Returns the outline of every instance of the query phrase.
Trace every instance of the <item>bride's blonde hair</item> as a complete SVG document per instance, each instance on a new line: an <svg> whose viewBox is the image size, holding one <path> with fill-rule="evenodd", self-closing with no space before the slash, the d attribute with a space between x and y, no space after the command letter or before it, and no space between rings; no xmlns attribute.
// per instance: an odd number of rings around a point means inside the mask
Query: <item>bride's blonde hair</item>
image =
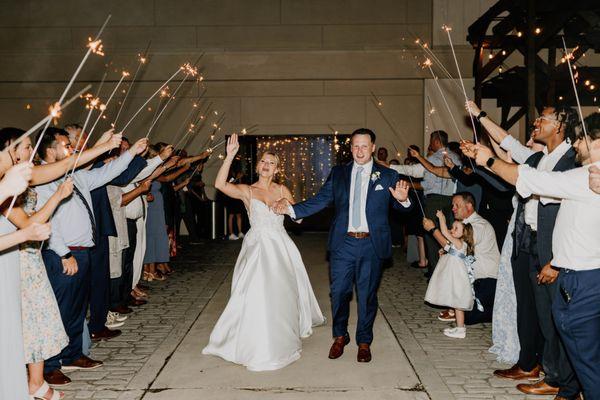
<svg viewBox="0 0 600 400"><path fill-rule="evenodd" d="M255 170L257 174L259 174L258 170L259 162L267 155L269 155L275 158L276 162L276 167L277 171L274 176L272 180L276 183L281 184L285 181L285 176L283 172L280 164L281 164L279 156L275 152L267 150L262 153L261 154L256 165Z"/></svg>

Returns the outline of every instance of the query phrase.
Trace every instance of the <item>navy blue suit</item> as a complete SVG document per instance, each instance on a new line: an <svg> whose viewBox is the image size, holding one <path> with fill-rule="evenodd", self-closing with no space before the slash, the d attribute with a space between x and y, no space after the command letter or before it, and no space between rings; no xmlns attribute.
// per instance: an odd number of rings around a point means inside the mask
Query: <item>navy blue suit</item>
<svg viewBox="0 0 600 400"><path fill-rule="evenodd" d="M370 235L364 239L358 239L348 236L350 191L353 163L333 168L327 180L317 195L312 198L293 206L295 217L300 219L316 213L333 203L335 210L335 215L329 235L328 246L330 253L330 282L334 337L348 335L347 328L349 313L349 305L355 284L358 308L358 322L356 334L357 343L371 343L373 338L372 328L378 306L376 293L381 276L382 261L391 257L392 253L391 240L391 231L388 218L390 204L399 209L408 211L392 197L389 188L394 187L399 179L398 173L374 162L367 194L366 207L366 217ZM379 185L383 190L375 190Z"/></svg>
<svg viewBox="0 0 600 400"><path fill-rule="evenodd" d="M109 251L108 236L118 236L106 187L107 185L122 186L126 185L136 177L147 165L146 160L139 156L135 156L125 171L105 185L91 191L92 205L95 219L97 236L94 241L96 245L91 251L92 268L91 268L90 315L89 329L91 333L98 333L104 329L109 308L110 267L109 260ZM98 162L92 168L100 168L104 162Z"/></svg>

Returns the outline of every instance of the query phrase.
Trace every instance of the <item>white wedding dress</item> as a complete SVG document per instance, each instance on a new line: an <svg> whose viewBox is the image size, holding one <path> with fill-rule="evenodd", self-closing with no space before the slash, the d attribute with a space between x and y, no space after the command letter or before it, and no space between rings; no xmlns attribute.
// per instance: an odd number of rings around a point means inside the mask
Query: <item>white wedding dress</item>
<svg viewBox="0 0 600 400"><path fill-rule="evenodd" d="M245 237L233 273L230 299L212 332L208 345L203 349L202 354L216 355L228 361L246 366L250 371L266 371L280 369L299 359L302 346L301 339L312 335L312 327L325 322L313 291L299 251L285 230L283 224L284 217L273 213L266 204L251 197L248 210L251 227Z"/></svg>

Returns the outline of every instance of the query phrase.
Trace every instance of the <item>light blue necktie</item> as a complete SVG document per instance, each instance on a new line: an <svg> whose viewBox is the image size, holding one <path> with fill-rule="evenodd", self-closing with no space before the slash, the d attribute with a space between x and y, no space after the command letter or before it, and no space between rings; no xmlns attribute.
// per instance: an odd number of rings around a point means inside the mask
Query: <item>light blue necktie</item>
<svg viewBox="0 0 600 400"><path fill-rule="evenodd" d="M353 197L352 223L352 225L355 229L359 227L361 223L361 197L362 177L361 175L364 167L356 167L355 182Z"/></svg>

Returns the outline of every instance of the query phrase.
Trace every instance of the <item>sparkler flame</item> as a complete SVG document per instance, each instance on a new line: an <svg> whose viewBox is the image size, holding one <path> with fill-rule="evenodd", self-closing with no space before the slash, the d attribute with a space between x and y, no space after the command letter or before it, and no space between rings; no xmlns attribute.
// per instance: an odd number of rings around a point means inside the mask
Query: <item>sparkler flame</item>
<svg viewBox="0 0 600 400"><path fill-rule="evenodd" d="M447 32L451 31L453 29L449 26L444 24L442 27L442 29L446 31Z"/></svg>
<svg viewBox="0 0 600 400"><path fill-rule="evenodd" d="M93 41L91 37L89 37L87 47L89 47L93 53L98 55L103 56L105 55L103 51L104 50L102 42L102 40L100 39Z"/></svg>
<svg viewBox="0 0 600 400"><path fill-rule="evenodd" d="M52 117L53 118L60 118L62 111L60 104L57 102L55 103L49 107L49 113Z"/></svg>

